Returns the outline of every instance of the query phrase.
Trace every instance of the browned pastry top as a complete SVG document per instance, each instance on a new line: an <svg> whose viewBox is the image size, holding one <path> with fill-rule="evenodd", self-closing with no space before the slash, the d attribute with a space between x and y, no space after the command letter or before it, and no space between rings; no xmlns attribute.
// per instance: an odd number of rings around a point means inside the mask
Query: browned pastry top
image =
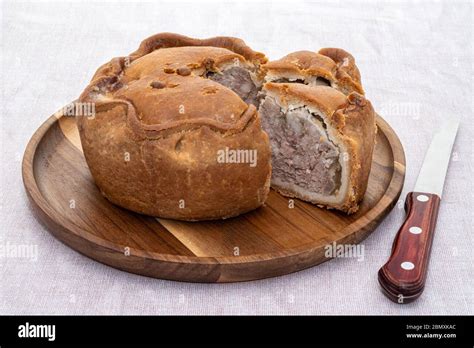
<svg viewBox="0 0 474 348"><path fill-rule="evenodd" d="M219 71L221 67L227 64L243 64L254 70L267 61L265 55L252 50L240 39L228 37L218 37L202 40L190 38L176 34L162 33L151 37L143 41L138 50L126 57L115 58L98 69L91 82L80 97L80 101L94 101L99 111L109 108L118 103L126 104L132 128L142 135L155 137L157 132L167 129L189 127L197 125L208 125L221 131L240 131L256 112L255 106L249 106L233 91L218 83L202 76L208 71Z"/></svg>
<svg viewBox="0 0 474 348"><path fill-rule="evenodd" d="M360 73L355 63L355 59L351 54L344 50L339 48L321 48L318 53L322 55L326 56L330 58L337 64L338 69L339 78L345 77L345 75L352 79L354 83L358 84L360 86L361 82L361 78ZM364 93L363 92L361 87L360 93Z"/></svg>
<svg viewBox="0 0 474 348"><path fill-rule="evenodd" d="M274 78L283 77L290 75L304 77L321 77L329 81L331 85L336 84L338 88L346 94L353 92L364 94L360 79L360 74L354 60L353 56L344 50L336 48L323 48L318 53L310 51L299 51L291 53L278 60L272 61L264 65L265 70L271 73L273 77L270 81L274 80Z"/></svg>
<svg viewBox="0 0 474 348"><path fill-rule="evenodd" d="M114 98L126 99L133 103L136 109L141 111L138 117L142 123L149 125L165 125L173 122L196 121L209 122L213 121L217 124L230 125L235 124L248 107L234 92L216 82L199 77L191 76L165 75L157 77L153 76L141 79L129 85L128 89L121 89L114 93Z"/></svg>
<svg viewBox="0 0 474 348"><path fill-rule="evenodd" d="M201 46L187 46L183 47L163 48L152 52L135 60L125 71L126 78L132 80L153 74L175 74L185 76L195 72L197 69L199 76L205 70L217 70L219 66L225 63L236 61L245 62L245 58L238 54L227 49L219 47Z"/></svg>
<svg viewBox="0 0 474 348"><path fill-rule="evenodd" d="M283 70L298 72L304 74L321 76L327 79L333 79L337 66L333 60L326 56L305 50L306 51L299 51L291 53L278 60L272 61L266 64L265 68L269 70L280 71L285 71Z"/></svg>

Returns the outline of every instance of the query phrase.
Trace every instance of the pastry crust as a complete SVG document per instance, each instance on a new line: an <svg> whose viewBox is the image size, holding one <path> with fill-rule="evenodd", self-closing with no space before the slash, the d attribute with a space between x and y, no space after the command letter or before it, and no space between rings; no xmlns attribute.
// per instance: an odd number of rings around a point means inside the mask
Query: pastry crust
<svg viewBox="0 0 474 348"><path fill-rule="evenodd" d="M203 77L204 71L221 69L227 64L240 64L254 70L258 76L260 64L267 62L264 55L252 50L240 39L225 37L198 40L175 34L166 33L153 36L143 41L138 50L126 57L115 58L98 69L91 82L78 101L95 103L96 117L76 117L86 160L96 183L105 197L115 204L137 212L159 217L186 220L218 219L232 217L262 206L268 194L271 172L271 160L268 136L261 129L259 117L255 107L247 104L234 92L218 83ZM222 163L218 161L218 152L226 149L256 151L256 163Z"/></svg>
<svg viewBox="0 0 474 348"><path fill-rule="evenodd" d="M344 50L336 48L323 48L318 53L310 51L300 51L289 54L278 60L269 62L263 66L266 71L265 81L270 82L278 82L284 79L290 82L300 80L306 84L313 85L318 84L317 78L323 79L329 82L331 87L335 88L347 95L353 92L356 92L363 95L364 93L361 83L359 70L355 64L353 56Z"/></svg>
<svg viewBox="0 0 474 348"><path fill-rule="evenodd" d="M274 98L282 108L286 108L305 106L311 111L323 116L323 120L329 135L342 151L343 167L342 179L346 178L347 183L342 181L338 200L328 204L322 201L312 199L310 195L287 190L272 182L272 186L284 195L299 198L317 204L351 213L357 211L361 200L364 196L367 186L371 165L376 133L375 113L371 104L365 97L355 92L346 96L333 88L324 86L311 86L295 83L270 83L265 84L263 88L264 93Z"/></svg>

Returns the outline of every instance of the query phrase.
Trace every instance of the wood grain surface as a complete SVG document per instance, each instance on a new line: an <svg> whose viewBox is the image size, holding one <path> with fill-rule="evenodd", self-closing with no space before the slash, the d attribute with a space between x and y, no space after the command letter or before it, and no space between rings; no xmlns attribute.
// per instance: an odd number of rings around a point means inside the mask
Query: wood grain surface
<svg viewBox="0 0 474 348"><path fill-rule="evenodd" d="M287 274L313 266L331 259L324 254L330 244L356 244L368 236L389 212L397 201L403 186L405 171L405 158L402 146L396 134L380 116L376 120L379 128L368 189L359 211L352 215L324 209L295 199L293 208L290 201L272 190L265 205L257 210L238 217L222 221L196 222L185 222L161 219L141 215L125 210L110 203L102 196L94 183L82 153L78 132L73 117L52 115L33 135L25 151L22 168L24 184L33 209L54 236L75 250L93 259L121 270L157 278L195 282L226 282L245 281Z"/></svg>

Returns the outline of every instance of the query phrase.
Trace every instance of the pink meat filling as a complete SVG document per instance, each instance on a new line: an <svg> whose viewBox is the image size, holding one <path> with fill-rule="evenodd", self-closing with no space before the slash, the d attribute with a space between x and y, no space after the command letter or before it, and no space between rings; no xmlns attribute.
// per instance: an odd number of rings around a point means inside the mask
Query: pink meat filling
<svg viewBox="0 0 474 348"><path fill-rule="evenodd" d="M307 191L324 195L333 195L341 184L341 166L339 162L340 151L337 146L328 139L321 118L313 114L304 107L297 108L284 113L272 97L266 96L259 108L263 128L269 136L272 150L272 180L276 179L281 182L293 184ZM316 123L322 126L317 128Z"/></svg>
<svg viewBox="0 0 474 348"><path fill-rule="evenodd" d="M210 79L219 83L231 89L248 104L252 104L258 107L258 96L259 88L255 84L252 79L249 71L241 67L236 66L225 70L222 73L208 72L206 76Z"/></svg>

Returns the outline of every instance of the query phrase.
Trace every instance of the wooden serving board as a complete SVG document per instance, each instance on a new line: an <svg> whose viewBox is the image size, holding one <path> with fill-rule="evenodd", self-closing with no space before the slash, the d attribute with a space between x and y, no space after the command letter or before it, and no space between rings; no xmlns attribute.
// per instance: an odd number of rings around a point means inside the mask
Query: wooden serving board
<svg viewBox="0 0 474 348"><path fill-rule="evenodd" d="M304 269L326 261L325 246L334 242L338 244L357 244L369 235L394 206L402 190L405 172L405 158L402 146L396 134L381 117L376 118L379 129L368 189L360 209L356 214L350 216L334 211L323 209L295 199L293 209L288 199L271 190L266 204L257 210L229 220L204 222L185 222L148 217L125 210L110 203L102 196L94 183L84 158L74 118L65 116L58 117L53 114L34 134L25 151L22 168L24 185L35 211L54 236L75 250L100 262L125 271L163 279L196 282L226 282L245 281L282 275Z"/></svg>

